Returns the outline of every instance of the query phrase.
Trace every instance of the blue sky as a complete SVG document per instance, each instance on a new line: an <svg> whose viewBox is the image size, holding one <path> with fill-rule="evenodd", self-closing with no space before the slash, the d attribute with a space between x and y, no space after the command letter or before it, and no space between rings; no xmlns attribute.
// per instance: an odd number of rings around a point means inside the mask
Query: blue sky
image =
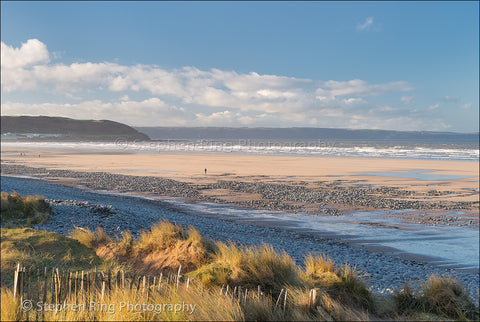
<svg viewBox="0 0 480 322"><path fill-rule="evenodd" d="M58 115L77 118L110 119L138 126L248 126L288 127L294 126L478 132L479 28L479 2L469 2L54 2L9 2L1 1L2 76L2 115Z"/></svg>

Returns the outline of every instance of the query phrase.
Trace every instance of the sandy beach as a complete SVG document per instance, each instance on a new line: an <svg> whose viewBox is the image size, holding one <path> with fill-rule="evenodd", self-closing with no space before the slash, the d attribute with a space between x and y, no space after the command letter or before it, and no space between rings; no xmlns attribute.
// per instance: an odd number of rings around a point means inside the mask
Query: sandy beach
<svg viewBox="0 0 480 322"><path fill-rule="evenodd" d="M426 250L422 252L411 248L412 235L422 245L435 248L444 242L448 245L454 237L469 245L479 226L478 199L478 162L384 159L300 157L221 154L141 154L86 151L2 148L2 175L21 175L40 178L67 186L85 188L89 191L107 191L132 196L145 196L162 201L173 202L180 212L193 216L185 222L208 219L228 222L227 227L232 223L247 224L250 229L260 229L255 238L263 238L266 230L285 229L293 233L295 241L281 246L296 256L300 256L297 238L309 238L313 235L329 241L336 240L348 244L347 250L339 256L334 248L328 255L345 261L347 255L365 251L381 253L386 258L380 262L389 270L371 277L379 281L383 275L389 285L394 277L401 282L405 269L395 268L406 263L412 266L410 275L416 275L421 266L426 276L434 270L444 271L456 269L469 286L478 276L478 267L440 262ZM244 210L215 211L215 204L239 207ZM356 263L364 263L371 255L361 254L350 260ZM359 233L365 230L365 236L359 239L348 237L348 232ZM217 231L219 223L205 228L207 232ZM78 198L72 195L69 200L56 200L61 203L71 203ZM368 234L375 230L387 232L385 236ZM390 233L395 233L395 245L391 244ZM137 204L124 203L136 211ZM115 224L125 219L123 215L113 221ZM234 233L227 229L226 238L231 238ZM427 226L432 229L427 234L422 230ZM319 247L316 240L312 245L313 250ZM460 249L456 249L450 254L461 254ZM435 239L434 244L430 243L429 237ZM184 202L190 206L178 206ZM326 252L332 247L329 243ZM434 269L430 264L439 266ZM473 294L477 290L472 286Z"/></svg>
<svg viewBox="0 0 480 322"><path fill-rule="evenodd" d="M467 225L475 228L479 226L478 193L479 171L478 162L391 159L245 155L235 154L208 154L186 153L169 154L113 153L107 151L10 147L2 148L2 164L40 168L44 171L67 170L82 173L100 172L147 178L173 180L177 188L160 188L165 184L145 181L141 184L125 184L121 181L103 182L97 178L69 178L71 174L59 174L43 173L44 178L64 184L76 185L87 182L88 188L137 192L155 197L182 197L194 201L204 201L229 204L251 208L336 215L351 211L368 211L376 209L390 210L409 209L409 213L401 214L405 222L429 224L451 224L453 214L461 214L454 218L458 225ZM188 186L186 190L181 187Z"/></svg>
<svg viewBox="0 0 480 322"><path fill-rule="evenodd" d="M415 191L413 196L422 196L429 191L435 190L440 192L430 197L434 200L463 201L478 201L479 196L477 192L479 181L479 168L477 162L393 159L339 158L219 154L138 154L100 153L96 151L77 153L70 151L35 149L2 149L2 162L52 169L67 169L77 171L95 171L129 175L150 176L173 179L198 184L213 183L219 180L239 180L247 182L258 181L269 183L282 183L293 184L306 183L314 187L318 183L335 183L347 186L358 185L380 185ZM203 169L207 169L206 175Z"/></svg>

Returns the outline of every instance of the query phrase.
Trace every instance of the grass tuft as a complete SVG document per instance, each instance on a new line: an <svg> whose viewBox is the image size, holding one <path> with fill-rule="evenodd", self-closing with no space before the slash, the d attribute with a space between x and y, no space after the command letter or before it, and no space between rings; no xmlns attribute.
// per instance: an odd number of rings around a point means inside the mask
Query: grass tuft
<svg viewBox="0 0 480 322"><path fill-rule="evenodd" d="M90 248L98 247L99 245L103 245L111 242L111 239L105 232L101 227L97 227L96 232L92 232L90 229L78 227L75 227L71 234L71 238L76 240L82 244Z"/></svg>
<svg viewBox="0 0 480 322"><path fill-rule="evenodd" d="M332 297L346 303L357 305L372 312L375 308L374 300L372 295L363 281L359 277L354 268L351 268L348 264L342 265L339 269L335 270L334 262L329 258L323 255L314 258L312 255L308 255L305 260L305 271L301 274L302 278L307 285L312 288L319 288L325 290Z"/></svg>
<svg viewBox="0 0 480 322"><path fill-rule="evenodd" d="M392 301L396 312L404 313L408 313L417 310L421 307L421 304L411 288L407 282L401 290L395 290L395 291L392 297Z"/></svg>
<svg viewBox="0 0 480 322"><path fill-rule="evenodd" d="M327 256L306 256L305 269L301 269L287 253L275 251L270 245L242 246L212 241L203 237L193 226L186 229L168 222L159 222L135 240L127 230L112 239L99 227L93 233L90 229L78 228L71 234L76 240L52 233L40 232L30 229L2 229L2 320L23 320L25 316L19 316L18 305L12 302L12 293L4 287L11 287L12 281L3 278L12 277L17 261L28 268L55 267L73 270L90 270L96 266L101 271L115 274L121 270L125 273L155 275L163 272L164 280L160 292L143 293L139 287L115 289L107 294L102 302L107 304L124 302L137 303L183 303L196 304L197 308L193 314L165 312L158 314L153 312L97 311L47 313L43 318L47 320L64 320L71 321L94 320L261 320L269 321L290 320L340 320L359 321L384 319L429 320L447 319L478 320L478 308L473 304L463 286L450 278L433 276L423 285L423 289L416 295L408 284L390 298L372 295L354 268L346 264L338 266ZM95 293L87 293L85 298L67 299L67 303L77 301L81 303L92 298ZM181 264L180 284L171 281L171 276L175 276ZM170 284L164 284L167 276ZM190 287L186 288L187 277Z"/></svg>
<svg viewBox="0 0 480 322"><path fill-rule="evenodd" d="M288 285L298 286L301 282L298 276L298 268L290 256L286 252L278 253L271 246L265 245L239 248L232 244L217 243L218 250L215 254L212 262L196 270L192 275L199 277L205 286L228 284L257 289L258 285L263 289L268 289L274 294L278 295L282 289Z"/></svg>
<svg viewBox="0 0 480 322"><path fill-rule="evenodd" d="M180 226L174 225L167 221L163 221L153 225L150 229L150 231L142 231L138 240L135 246L136 251L140 253L148 254L157 251L162 251L168 248L173 246L179 240L185 240L186 236L184 230Z"/></svg>
<svg viewBox="0 0 480 322"><path fill-rule="evenodd" d="M35 195L22 197L16 192L11 193L1 192L1 220L2 226L12 228L16 226L19 227L28 227L37 224L41 224L46 222L51 219L52 210L48 202L46 202L42 196Z"/></svg>
<svg viewBox="0 0 480 322"><path fill-rule="evenodd" d="M458 281L453 280L451 277L441 277L433 275L423 285L423 293L420 300L423 305L424 310L428 312L437 313L451 318L463 320L471 319L474 320L479 320L479 310L470 299L463 285Z"/></svg>
<svg viewBox="0 0 480 322"><path fill-rule="evenodd" d="M55 233L43 231L39 231L29 228L9 229L5 228L1 228L1 285L8 285L13 284L13 276L17 263L30 269L42 269L45 267L54 267L74 269L81 269L90 268L101 263L100 259L93 250L83 245L77 241Z"/></svg>

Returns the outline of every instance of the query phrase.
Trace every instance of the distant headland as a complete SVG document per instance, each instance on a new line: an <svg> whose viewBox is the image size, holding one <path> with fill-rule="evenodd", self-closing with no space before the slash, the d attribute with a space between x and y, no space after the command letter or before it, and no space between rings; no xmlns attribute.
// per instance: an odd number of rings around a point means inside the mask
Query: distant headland
<svg viewBox="0 0 480 322"><path fill-rule="evenodd" d="M1 116L1 127L2 139L37 140L78 140L101 141L113 141L118 139L129 140L151 140L148 136L125 124L120 123L108 120L81 120L62 117L34 116Z"/></svg>

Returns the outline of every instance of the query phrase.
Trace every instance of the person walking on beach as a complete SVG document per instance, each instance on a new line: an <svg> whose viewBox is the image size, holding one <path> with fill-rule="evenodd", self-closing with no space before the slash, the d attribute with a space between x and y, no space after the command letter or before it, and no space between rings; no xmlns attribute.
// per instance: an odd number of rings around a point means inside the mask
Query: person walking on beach
<svg viewBox="0 0 480 322"><path fill-rule="evenodd" d="M207 169L205 167L204 171L206 175L207 173Z"/></svg>

